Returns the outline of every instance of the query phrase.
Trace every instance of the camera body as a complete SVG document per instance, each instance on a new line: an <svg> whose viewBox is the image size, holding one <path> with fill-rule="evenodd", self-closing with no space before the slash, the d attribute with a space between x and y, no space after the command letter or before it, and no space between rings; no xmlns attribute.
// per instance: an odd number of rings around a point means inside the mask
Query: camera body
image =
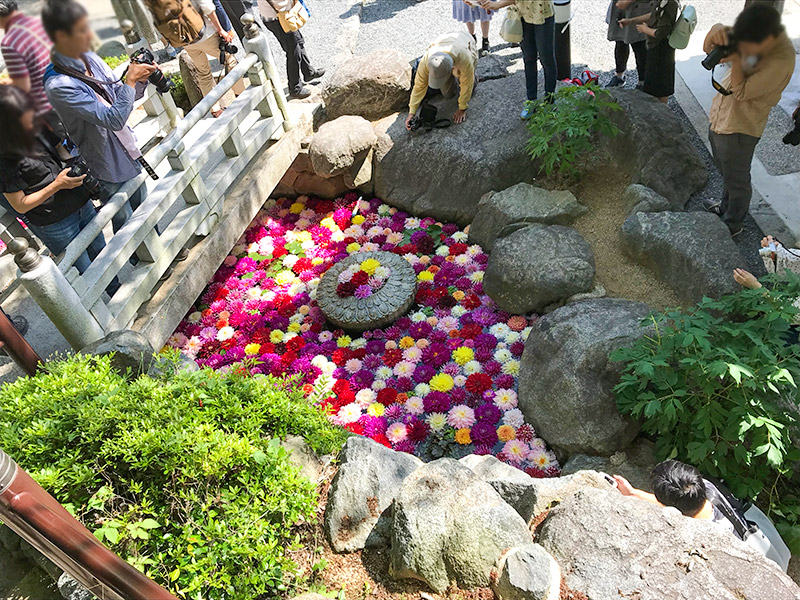
<svg viewBox="0 0 800 600"><path fill-rule="evenodd" d="M89 195L92 199L101 199L102 191L100 181L90 172L88 165L84 159L79 156L69 160L69 165L70 169L68 173L68 177L78 177L86 175L81 186Z"/></svg>
<svg viewBox="0 0 800 600"><path fill-rule="evenodd" d="M174 84L171 80L164 76L163 72L158 67L148 78L148 81L155 86L158 93L163 94L174 88ZM141 48L129 57L132 63L155 65L155 58L152 52L146 48Z"/></svg>
<svg viewBox="0 0 800 600"><path fill-rule="evenodd" d="M436 126L438 110L435 106L424 102L420 108L419 114L413 117L409 125L411 131L415 131L422 129L429 131Z"/></svg>
<svg viewBox="0 0 800 600"><path fill-rule="evenodd" d="M705 57L701 63L705 69L711 71L720 63L720 61L737 51L737 45L738 43L730 31L728 34L728 44L724 46L717 46Z"/></svg>
<svg viewBox="0 0 800 600"><path fill-rule="evenodd" d="M224 39L220 39L218 48L220 53L219 59L224 65L226 56L228 54L234 55L238 53L238 47L230 42L226 42Z"/></svg>
<svg viewBox="0 0 800 600"><path fill-rule="evenodd" d="M796 146L800 145L800 109L794 111L793 118L794 126L792 130L786 134L782 140L784 144Z"/></svg>

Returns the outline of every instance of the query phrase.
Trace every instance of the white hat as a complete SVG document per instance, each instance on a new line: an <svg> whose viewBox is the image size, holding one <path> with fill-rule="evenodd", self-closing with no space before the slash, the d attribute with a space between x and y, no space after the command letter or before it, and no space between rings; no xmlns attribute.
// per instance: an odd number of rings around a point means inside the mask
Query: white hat
<svg viewBox="0 0 800 600"><path fill-rule="evenodd" d="M428 64L429 75L428 76L428 87L435 89L441 89L451 77L454 66L453 58L449 54L442 52L436 52L429 57Z"/></svg>

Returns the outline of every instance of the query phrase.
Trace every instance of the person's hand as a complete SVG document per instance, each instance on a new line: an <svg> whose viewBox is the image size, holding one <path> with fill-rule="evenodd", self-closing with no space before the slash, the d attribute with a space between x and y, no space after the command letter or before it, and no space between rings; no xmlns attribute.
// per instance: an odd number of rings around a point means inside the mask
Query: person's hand
<svg viewBox="0 0 800 600"><path fill-rule="evenodd" d="M646 24L641 23L636 25L636 30L640 33L644 34L651 37L654 37L656 31Z"/></svg>
<svg viewBox="0 0 800 600"><path fill-rule="evenodd" d="M778 244L771 235L767 235L766 237L762 238L761 243L761 247L764 248L770 247L769 246L774 243L777 247Z"/></svg>
<svg viewBox="0 0 800 600"><path fill-rule="evenodd" d="M624 28L630 25L632 20L633 19L627 18L622 18L618 20L618 24L620 28Z"/></svg>
<svg viewBox="0 0 800 600"><path fill-rule="evenodd" d="M155 64L151 65L138 63L131 63L128 68L127 74L125 80L126 84L133 86L138 82L147 80L150 75L158 68Z"/></svg>
<svg viewBox="0 0 800 600"><path fill-rule="evenodd" d="M463 123L466 119L466 110L464 110L458 109L454 114L452 119L453 123L458 124Z"/></svg>
<svg viewBox="0 0 800 600"><path fill-rule="evenodd" d="M703 44L703 49L705 53L711 52L715 47L728 45L730 41L729 33L730 28L724 25L718 23L713 26L707 34Z"/></svg>
<svg viewBox="0 0 800 600"><path fill-rule="evenodd" d="M67 168L61 171L55 178L55 183L59 190L72 189L76 188L82 185L86 176L85 174L77 177L71 177L67 174L71 171Z"/></svg>
<svg viewBox="0 0 800 600"><path fill-rule="evenodd" d="M481 7L485 10L490 11L494 11L499 10L500 7L497 5L498 3L491 0L480 0L479 3Z"/></svg>
<svg viewBox="0 0 800 600"><path fill-rule="evenodd" d="M634 489L627 479L619 475L613 475L613 479L616 481L618 489L622 495L629 496L633 495L633 491Z"/></svg>
<svg viewBox="0 0 800 600"><path fill-rule="evenodd" d="M219 32L219 36L227 43L230 43L233 39L233 37L231 33L223 30Z"/></svg>
<svg viewBox="0 0 800 600"><path fill-rule="evenodd" d="M733 271L734 280L743 287L750 289L757 289L762 287L762 285L753 274L746 270L738 268Z"/></svg>
<svg viewBox="0 0 800 600"><path fill-rule="evenodd" d="M410 112L405 121L405 125L407 130L411 131L411 123L414 117L415 116L411 113Z"/></svg>
<svg viewBox="0 0 800 600"><path fill-rule="evenodd" d="M619 10L625 10L631 5L633 0L618 0L616 3L616 8Z"/></svg>

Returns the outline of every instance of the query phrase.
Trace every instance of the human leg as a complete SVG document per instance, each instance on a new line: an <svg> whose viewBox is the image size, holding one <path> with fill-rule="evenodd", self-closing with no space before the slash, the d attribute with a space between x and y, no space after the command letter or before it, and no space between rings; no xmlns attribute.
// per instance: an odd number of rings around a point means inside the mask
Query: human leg
<svg viewBox="0 0 800 600"><path fill-rule="evenodd" d="M316 79L323 76L326 71L323 69L315 69L313 68L309 57L305 47L305 40L300 30L292 33L299 53L300 67L301 73L306 82Z"/></svg>
<svg viewBox="0 0 800 600"><path fill-rule="evenodd" d="M300 50L297 45L297 41L295 37L285 33L276 19L269 21L264 21L265 25L270 32L275 36L286 56L286 64L288 84L290 94L295 94L301 90L303 86L300 76L301 56Z"/></svg>
<svg viewBox="0 0 800 600"><path fill-rule="evenodd" d="M726 165L724 171L725 186L727 191L727 202L722 213L723 220L733 233L741 229L743 221L749 210L752 197L751 166L754 153L759 138L743 134L726 135L728 147L726 154Z"/></svg>
<svg viewBox="0 0 800 600"><path fill-rule="evenodd" d="M623 77L627 69L627 64L629 59L631 46L623 41L615 41L615 71L617 76L621 78Z"/></svg>
<svg viewBox="0 0 800 600"><path fill-rule="evenodd" d="M47 225L30 225L31 229L45 244L52 253L56 255L62 254L70 243L74 240L82 228L80 212L84 209L80 209L74 213L55 223ZM79 273L85 272L88 268L91 262L88 252L84 251L77 259L74 264ZM91 203L86 203L91 207Z"/></svg>
<svg viewBox="0 0 800 600"><path fill-rule="evenodd" d="M538 97L538 53L536 39L536 26L523 20L522 23L523 31L523 35L520 47L522 51L526 85L526 96L528 101L535 101Z"/></svg>
<svg viewBox="0 0 800 600"><path fill-rule="evenodd" d="M467 31L468 29L469 34L475 37L475 28L474 23L471 21L466 23Z"/></svg>
<svg viewBox="0 0 800 600"><path fill-rule="evenodd" d="M207 39L192 43L184 47L184 49L192 60L197 72L197 82L204 97L212 90L215 84L208 57L208 53L214 43L207 43L212 40L219 39L218 34ZM214 50L218 47L214 45Z"/></svg>
<svg viewBox="0 0 800 600"><path fill-rule="evenodd" d="M541 25L535 25L536 30L535 41L539 57L543 70L545 82L545 91L548 99L552 99L556 86L556 76L555 39L555 24L554 17L551 16L545 20L545 23Z"/></svg>
<svg viewBox="0 0 800 600"><path fill-rule="evenodd" d="M635 58L637 71L640 82L644 81L646 71L647 55L647 50L646 41L642 41L631 44Z"/></svg>

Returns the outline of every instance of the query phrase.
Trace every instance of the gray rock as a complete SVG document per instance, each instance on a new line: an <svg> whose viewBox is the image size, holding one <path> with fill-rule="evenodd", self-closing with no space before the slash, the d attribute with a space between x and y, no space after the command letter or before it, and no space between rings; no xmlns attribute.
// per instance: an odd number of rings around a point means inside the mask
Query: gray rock
<svg viewBox="0 0 800 600"><path fill-rule="evenodd" d="M657 462L654 453L654 446L652 442L643 438L637 438L628 449L613 454L609 457L593 456L578 454L571 456L563 466L561 472L562 476L573 474L582 471L590 470L602 472L609 474L618 474L628 479L633 486L646 491L652 491L650 484L650 473Z"/></svg>
<svg viewBox="0 0 800 600"><path fill-rule="evenodd" d="M102 43L96 52L101 58L105 58L127 56L126 46L121 42L117 40L109 40Z"/></svg>
<svg viewBox="0 0 800 600"><path fill-rule="evenodd" d="M560 301L578 293L590 291L593 287L595 271L594 258L591 248L575 229L561 226L522 225L522 229L515 229L519 225L510 225L503 230L494 244L486 269L483 285L485 291L501 309L514 314L524 314L532 311L539 312L552 303Z"/></svg>
<svg viewBox="0 0 800 600"><path fill-rule="evenodd" d="M409 99L411 83L411 67L407 58L395 50L383 49L374 51L366 55L352 58L342 63L333 75L322 92L328 118L335 119L343 115L358 115L370 120L376 120L391 114L407 105Z"/></svg>
<svg viewBox="0 0 800 600"><path fill-rule="evenodd" d="M404 479L422 465L421 461L412 455L393 451L365 437L353 436L348 439L341 454L341 465L330 487L324 518L324 527L327 538L336 552L352 552L368 547L386 546L390 537L391 517L390 507Z"/></svg>
<svg viewBox="0 0 800 600"><path fill-rule="evenodd" d="M609 485L602 474L592 471L586 471L556 478L534 478L492 456L468 455L458 461L463 465L471 469L478 477L492 486L509 505L511 505L527 522L547 509L555 502L561 501L581 489L588 487L606 489Z"/></svg>
<svg viewBox="0 0 800 600"><path fill-rule="evenodd" d="M570 191L551 191L525 183L519 183L500 192L489 192L482 197L478 205L477 213L469 231L469 239L471 243L479 244L487 252L491 252L495 240L503 229L510 225L520 223L538 223L548 225L572 225L576 219L587 211L586 207L580 204Z"/></svg>
<svg viewBox="0 0 800 600"><path fill-rule="evenodd" d="M480 198L491 190L503 190L522 181L531 181L538 170L524 150L529 136L527 130L505 110L497 107L522 105L525 99L523 73L517 73L503 79L479 82L469 106L468 118L464 123L426 133L409 133L404 126L405 113L386 118L374 124L378 135L374 164L375 194L390 204L411 213L465 226L474 220ZM455 101L437 101L442 117L450 118L457 107Z"/></svg>
<svg viewBox="0 0 800 600"><path fill-rule="evenodd" d="M288 458L289 462L299 468L302 475L315 483L319 481L324 471L331 461L331 456L320 457L308 444L302 436L287 435L285 439L281 442L281 446L290 453Z"/></svg>
<svg viewBox="0 0 800 600"><path fill-rule="evenodd" d="M707 170L701 158L691 144L681 122L671 109L654 98L635 90L625 90L613 89L611 93L624 110L612 113L612 118L621 130L621 134L613 138L602 138L596 148L596 155L605 155L606 163L615 162L622 168L631 169L632 181L649 187L666 198L675 210L682 210L692 193L703 188L707 180ZM607 148L607 155L602 149Z"/></svg>
<svg viewBox="0 0 800 600"><path fill-rule="evenodd" d="M95 595L90 592L81 584L69 575L66 573L62 573L57 582L59 591L64 600L96 600Z"/></svg>
<svg viewBox="0 0 800 600"><path fill-rule="evenodd" d="M200 368L197 362L183 352L180 352L176 363L160 355L155 355L152 363L147 372L148 376L155 378L161 378L170 377L179 372L194 372L199 370Z"/></svg>
<svg viewBox="0 0 800 600"><path fill-rule="evenodd" d="M18 554L20 551L21 538L5 524L0 524L0 546L5 550L4 554Z"/></svg>
<svg viewBox="0 0 800 600"><path fill-rule="evenodd" d="M342 116L321 126L312 139L308 152L313 171L318 175L326 178L348 173L354 168L358 171L377 140L376 134L370 122L360 116Z"/></svg>
<svg viewBox="0 0 800 600"><path fill-rule="evenodd" d="M203 94L198 82L199 81L197 69L188 53L182 52L178 55L179 70L186 92L190 107L191 109L198 104L203 98Z"/></svg>
<svg viewBox="0 0 800 600"><path fill-rule="evenodd" d="M508 505L490 485L480 479L468 468L451 459L440 459L420 467L403 482L394 504L394 519L392 528L390 573L396 578L409 578L423 581L437 593L442 593L453 583L464 589L489 586L491 574L497 560L507 549L531 542L531 535L526 523L512 507Z"/></svg>
<svg viewBox="0 0 800 600"><path fill-rule="evenodd" d="M514 548L502 557L498 563L498 576L491 586L497 600L558 600L560 596L561 570L558 564L552 556L538 544L527 544L520 547Z"/></svg>
<svg viewBox="0 0 800 600"><path fill-rule="evenodd" d="M141 333L131 330L122 330L110 333L103 338L79 350L83 354L88 354L100 356L112 355L111 364L116 371L124 375L129 373L133 378L143 373L147 373L153 364L155 351L147 339Z"/></svg>
<svg viewBox="0 0 800 600"><path fill-rule="evenodd" d="M636 213L627 218L622 227L622 244L624 252L638 262L654 269L658 274L678 295L685 303L692 304L707 296L715 298L739 290L733 279L732 272L735 268L741 267L744 261L726 226L716 215L702 212L663 212L659 213Z"/></svg>
<svg viewBox="0 0 800 600"><path fill-rule="evenodd" d="M798 600L800 590L777 565L743 543L730 533L710 522L685 517L673 508L661 508L638 499L621 496L617 491L582 490L555 508L537 531L537 540L561 565L567 586L595 600L619 600L623 598L642 600Z"/></svg>
<svg viewBox="0 0 800 600"><path fill-rule="evenodd" d="M479 82L503 78L508 76L509 72L503 58L495 54L488 54L480 57L477 66L476 72Z"/></svg>
<svg viewBox="0 0 800 600"><path fill-rule="evenodd" d="M621 366L608 360L610 352L637 339L648 331L639 324L651 311L646 305L628 300L604 298L571 303L539 319L535 324L527 340L521 362L519 386L519 407L536 430L550 445L563 452L609 455L627 446L638 433L639 425L618 412L612 389L618 382Z"/></svg>
<svg viewBox="0 0 800 600"><path fill-rule="evenodd" d="M640 184L631 184L626 189L622 197L622 204L629 208L629 214L640 212L662 212L675 210L668 200L656 192L649 188Z"/></svg>

